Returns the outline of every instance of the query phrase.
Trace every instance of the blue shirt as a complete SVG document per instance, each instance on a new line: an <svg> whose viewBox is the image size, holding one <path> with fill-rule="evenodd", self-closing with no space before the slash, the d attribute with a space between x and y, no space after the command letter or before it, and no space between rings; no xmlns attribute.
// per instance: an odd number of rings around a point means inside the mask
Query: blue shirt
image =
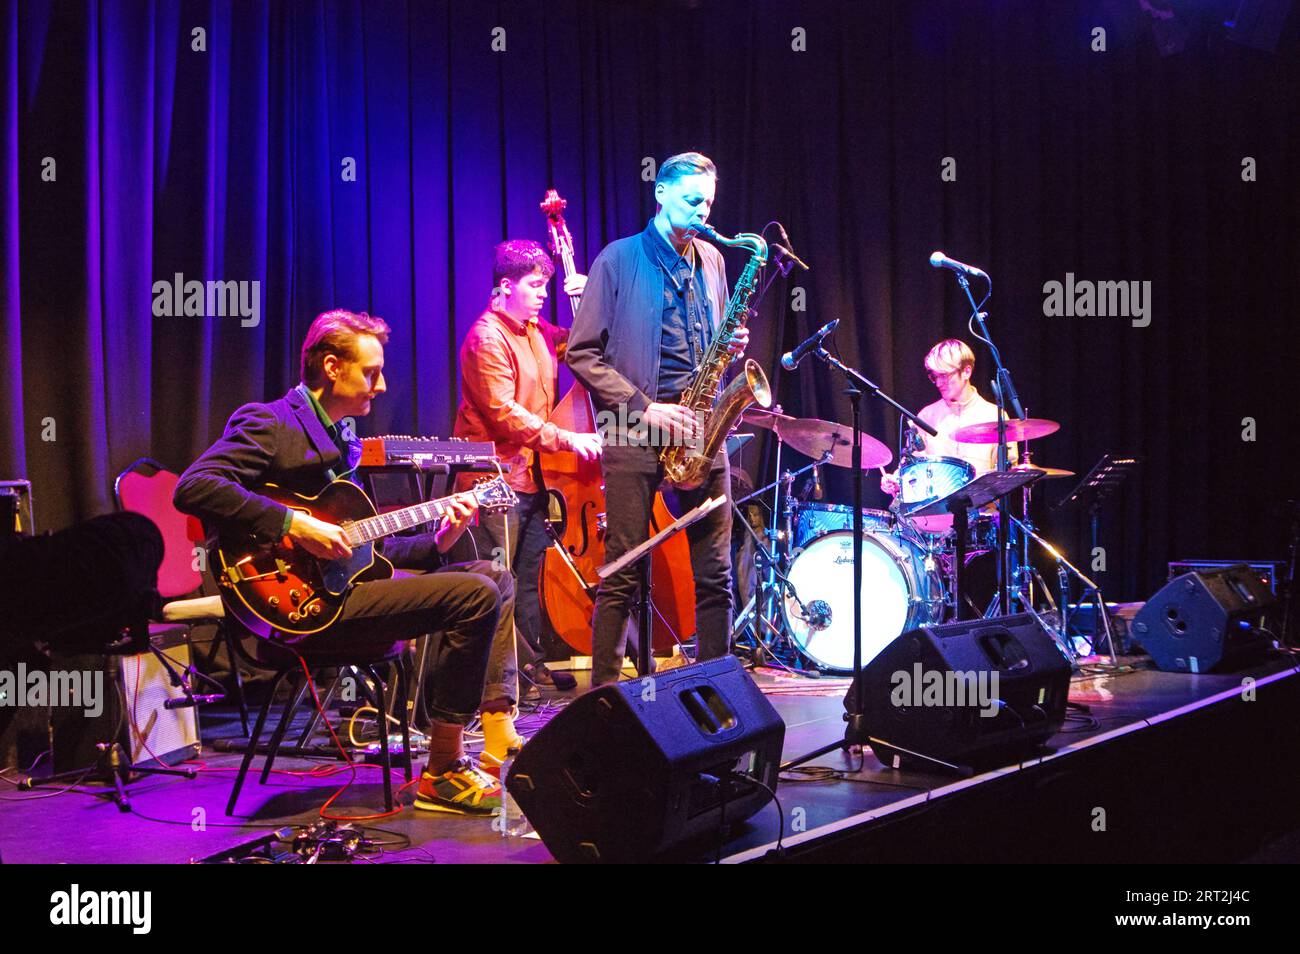
<svg viewBox="0 0 1300 954"><path fill-rule="evenodd" d="M651 219L643 235L647 253L665 275L662 303L661 357L655 399L664 403L676 403L690 383L705 354L712 326L709 300L702 276L693 266L697 253L692 242L681 256L660 233Z"/></svg>

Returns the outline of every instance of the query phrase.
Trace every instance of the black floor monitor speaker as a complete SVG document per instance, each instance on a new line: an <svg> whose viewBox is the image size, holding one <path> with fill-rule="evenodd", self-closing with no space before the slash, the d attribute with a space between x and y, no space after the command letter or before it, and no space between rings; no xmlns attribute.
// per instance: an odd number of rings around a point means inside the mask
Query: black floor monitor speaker
<svg viewBox="0 0 1300 954"><path fill-rule="evenodd" d="M1027 757L1063 727L1072 665L1066 655L1032 615L1022 614L994 619L963 621L916 629L900 635L864 668L859 690L863 693L863 713L874 753L887 766L937 770L930 758L961 768L986 767Z"/></svg>
<svg viewBox="0 0 1300 954"><path fill-rule="evenodd" d="M1276 598L1257 572L1245 563L1210 571L1190 572L1172 579L1152 597L1134 618L1131 634L1162 670L1194 673L1230 669L1258 658L1270 647L1271 641L1262 630L1265 613L1276 603Z"/></svg>
<svg viewBox="0 0 1300 954"><path fill-rule="evenodd" d="M576 698L533 737L515 761L506 786L555 858L562 862L637 862L684 857L705 851L719 835L721 826L744 821L771 798L763 786L775 790L784 737L784 723L734 656L725 657L598 689Z"/></svg>

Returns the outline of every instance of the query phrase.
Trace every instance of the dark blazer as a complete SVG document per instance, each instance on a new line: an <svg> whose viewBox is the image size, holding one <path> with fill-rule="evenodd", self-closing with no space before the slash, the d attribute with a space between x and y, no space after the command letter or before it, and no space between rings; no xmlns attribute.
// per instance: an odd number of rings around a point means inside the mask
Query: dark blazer
<svg viewBox="0 0 1300 954"><path fill-rule="evenodd" d="M221 438L188 467L177 484L173 501L178 510L202 519L208 531L229 538L247 534L250 541L260 544L278 541L284 533L287 508L254 490L267 482L306 495L317 495L330 481L329 471L347 469L342 456L308 400L295 388L277 401L245 404L232 415ZM396 565L417 568L432 568L442 564L430 534L386 539L381 549Z"/></svg>

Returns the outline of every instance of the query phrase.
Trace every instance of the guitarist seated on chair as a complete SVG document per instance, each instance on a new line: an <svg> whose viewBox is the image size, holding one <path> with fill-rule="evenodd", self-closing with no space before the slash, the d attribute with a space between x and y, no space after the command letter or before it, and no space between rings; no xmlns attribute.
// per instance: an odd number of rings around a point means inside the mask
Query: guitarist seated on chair
<svg viewBox="0 0 1300 954"><path fill-rule="evenodd" d="M429 760L419 783L416 808L468 814L490 814L500 803L500 785L464 754L463 727L482 708L489 765L521 742L510 714L518 695L513 620L514 585L509 573L486 561L444 567L443 555L464 531L476 510L472 496L456 497L434 532L384 539L382 554L397 567L423 572L354 583L337 621L318 632L275 640L291 649L352 650L381 654L404 641L434 632L440 635L424 697L431 719ZM177 509L203 519L209 532L225 540L240 539L253 546L283 541L324 561L352 556L343 528L257 492L266 483L309 497L320 493L334 479L354 480L362 444L343 419L368 415L372 400L386 390L382 367L389 326L377 317L337 310L318 315L309 329L301 353L302 382L275 402L246 404L233 414L222 437L184 472L174 493Z"/></svg>

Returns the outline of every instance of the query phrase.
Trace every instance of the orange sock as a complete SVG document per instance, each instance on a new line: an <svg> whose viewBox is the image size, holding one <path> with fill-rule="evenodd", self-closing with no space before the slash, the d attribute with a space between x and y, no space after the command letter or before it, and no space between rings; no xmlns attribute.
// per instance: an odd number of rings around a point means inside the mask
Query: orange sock
<svg viewBox="0 0 1300 954"><path fill-rule="evenodd" d="M448 770L454 762L465 756L463 744L463 728L460 724L434 721L431 725L428 735L429 741L429 751L426 771L430 774L438 775Z"/></svg>

